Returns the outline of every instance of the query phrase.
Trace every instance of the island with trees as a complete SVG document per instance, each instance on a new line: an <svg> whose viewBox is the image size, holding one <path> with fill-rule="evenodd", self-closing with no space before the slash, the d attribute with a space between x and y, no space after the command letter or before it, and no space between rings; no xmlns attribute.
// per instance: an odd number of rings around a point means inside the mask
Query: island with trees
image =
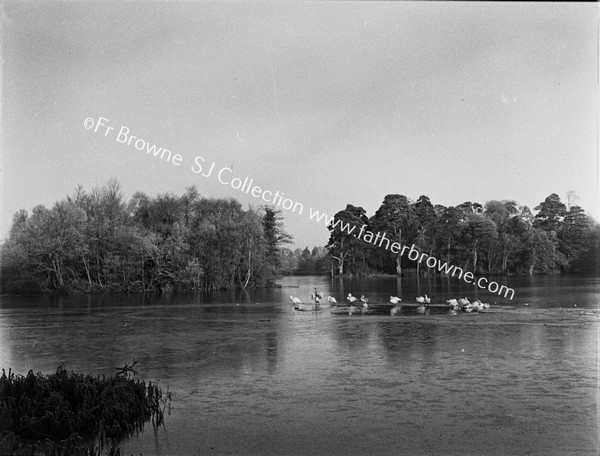
<svg viewBox="0 0 600 456"><path fill-rule="evenodd" d="M280 211L268 206L245 209L234 199L202 198L195 187L189 187L179 196L168 193L151 197L139 191L125 202L119 182L111 179L107 184L87 192L81 187L49 209L38 204L29 215L25 209L15 213L8 240L2 245L2 293L61 293L202 291L271 286L284 274L329 274L333 276L384 274L409 274L426 275L436 273L406 257L369 243L342 229L339 221L386 235L387 239L403 245L414 245L419 250L475 274L600 273L600 225L569 197L566 205L556 193L550 195L534 209L535 213L513 201L489 201L484 204L466 202L456 206L435 205L424 195L413 201L401 194L388 194L373 216L368 217L364 208L349 204L335 215L327 246L292 250L284 247L293 240L284 228Z"/></svg>
<svg viewBox="0 0 600 456"><path fill-rule="evenodd" d="M456 206L434 205L425 194L413 201L404 195L391 194L386 196L373 216L368 217L364 209L350 204L335 214L334 223L329 225L330 237L327 245L332 275L367 275L375 273L404 274L408 269L421 276L434 273L406 257L366 242L344 229L342 224L334 224L338 220L354 226L362 227L374 233L385 233L387 239L402 245L414 245L420 251L476 274L525 274L566 272L600 274L600 225L578 205L572 204L565 205L557 194L550 194L532 213L528 207L519 205L514 201L489 201L483 205L469 201Z"/></svg>
<svg viewBox="0 0 600 456"><path fill-rule="evenodd" d="M79 186L73 194L58 202L50 209L38 204L29 215L25 209L15 213L8 240L2 245L2 288L4 293L43 292L83 293L88 292L137 292L200 291L267 286L282 274L282 246L291 241L291 236L284 230L280 212L270 207L244 210L238 201L231 199L202 198L195 187L187 188L183 195L163 194L153 197L137 191L128 201L124 201L120 184L113 179L105 185L87 192Z"/></svg>

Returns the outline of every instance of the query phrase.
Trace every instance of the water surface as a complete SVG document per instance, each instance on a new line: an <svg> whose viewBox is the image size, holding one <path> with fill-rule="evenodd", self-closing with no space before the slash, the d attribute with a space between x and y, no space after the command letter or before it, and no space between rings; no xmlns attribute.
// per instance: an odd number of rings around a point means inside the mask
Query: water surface
<svg viewBox="0 0 600 456"><path fill-rule="evenodd" d="M140 296L82 297L52 300L44 298L2 297L0 303L0 366L25 374L28 370L53 372L59 364L84 373L112 374L118 366L137 358L140 378L160 381L159 385L173 393L172 409L164 428L155 433L151 428L121 444L126 454L167 455L237 454L276 455L310 454L503 455L597 455L598 334L600 279L555 277L510 278L508 285L516 289L513 301L479 293L454 279L402 280L391 278L340 281L319 277L286 277L282 289L164 296L147 300ZM343 316L320 312L294 312L289 294L307 300L314 287L341 300L349 292L368 295L371 302L382 302L395 294L408 301L425 292L440 303L451 297L477 297L498 306L489 314L374 316Z"/></svg>

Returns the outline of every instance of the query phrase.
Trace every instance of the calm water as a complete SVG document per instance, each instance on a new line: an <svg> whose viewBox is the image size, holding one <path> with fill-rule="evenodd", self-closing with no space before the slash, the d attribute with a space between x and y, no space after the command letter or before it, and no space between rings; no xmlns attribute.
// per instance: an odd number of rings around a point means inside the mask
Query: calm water
<svg viewBox="0 0 600 456"><path fill-rule="evenodd" d="M555 277L511 278L508 285L516 289L513 302L480 292L479 299L511 308L497 308L495 313L416 316L343 316L320 312L294 312L289 294L307 300L314 287L341 300L349 292L367 295L371 302L381 302L396 294L406 301L426 292L437 303L453 297L477 298L474 289L455 280L401 280L390 278L341 281L318 277L293 277L283 280L284 288L259 291L165 296L151 300L136 296L81 297L57 300L14 297L0 297L0 366L25 373L29 370L51 372L61 363L71 370L106 375L135 358L142 378L156 381L173 393L172 409L164 428L155 433L151 428L121 444L127 454L161 455L250 454L263 455L348 454L365 455L593 455L598 453L598 325L600 318L600 279Z"/></svg>

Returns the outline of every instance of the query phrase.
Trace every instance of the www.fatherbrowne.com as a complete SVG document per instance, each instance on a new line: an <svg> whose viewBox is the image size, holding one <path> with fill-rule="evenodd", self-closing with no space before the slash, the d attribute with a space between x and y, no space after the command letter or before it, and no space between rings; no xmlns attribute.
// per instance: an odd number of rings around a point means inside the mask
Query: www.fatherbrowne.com
<svg viewBox="0 0 600 456"><path fill-rule="evenodd" d="M385 248L395 254L402 256L408 251L408 258L419 263L425 261L425 265L429 268L436 269L440 272L453 276L458 272L458 278L463 279L466 283L475 284L481 289L485 289L492 293L507 297L512 300L514 296L514 289L501 285L494 281L489 281L484 276L476 279L472 272L465 272L460 268L438 260L434 257L418 251L413 243L410 247L406 245L402 246L399 242L393 242L386 237L385 233L374 233L365 229L366 225L362 225L358 233L354 233L357 226L350 223L346 223L339 219L330 221L334 229L339 226L341 231L353 235L359 239L376 246Z"/></svg>

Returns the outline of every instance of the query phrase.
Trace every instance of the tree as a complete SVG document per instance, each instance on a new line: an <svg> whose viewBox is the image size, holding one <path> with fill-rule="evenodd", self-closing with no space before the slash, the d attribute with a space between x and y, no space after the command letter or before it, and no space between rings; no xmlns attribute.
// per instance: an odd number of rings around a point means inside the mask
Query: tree
<svg viewBox="0 0 600 456"><path fill-rule="evenodd" d="M10 239L12 246L18 246L22 271L36 280L43 290L52 290L61 291L65 289L68 282L76 280L76 274L73 268L80 258L85 248L84 232L86 220L85 212L71 203L64 201L57 204L50 210L41 205L34 208L32 215L23 224L20 230L13 232L15 237Z"/></svg>
<svg viewBox="0 0 600 456"><path fill-rule="evenodd" d="M456 250L456 246L461 235L462 228L461 221L464 215L463 211L455 207L450 206L442 209L435 223L436 223L435 229L439 240L439 246L438 255L441 257L445 255L447 264L450 264L452 256Z"/></svg>
<svg viewBox="0 0 600 456"><path fill-rule="evenodd" d="M557 194L553 193L546 198L540 205L535 208L538 212L535 216L534 221L534 227L542 229L547 232L554 238L560 232L566 211L566 207L560 200L560 198Z"/></svg>
<svg viewBox="0 0 600 456"><path fill-rule="evenodd" d="M414 208L406 196L397 194L391 194L385 196L384 200L372 219L371 223L374 231L384 233L390 241L408 245L415 237L417 230L417 220ZM396 272L399 276L402 272L401 265L401 253L395 254L396 266Z"/></svg>
<svg viewBox="0 0 600 456"><path fill-rule="evenodd" d="M282 262L282 251L284 245L292 243L293 237L286 232L282 220L281 211L268 206L261 207L262 217L262 222L267 251L266 258L267 264L273 265L273 271L277 271L281 270Z"/></svg>
<svg viewBox="0 0 600 456"><path fill-rule="evenodd" d="M599 275L600 273L600 224L589 216L587 216L588 224L588 229L585 235L584 244L586 248L571 265L572 270L579 273Z"/></svg>
<svg viewBox="0 0 600 456"><path fill-rule="evenodd" d="M248 287L252 280L256 283L262 285L266 285L274 278L278 276L281 269L281 253L279 249L280 245L276 245L276 251L273 252L272 247L269 243L270 240L266 238L264 230L265 226L264 216L252 211L248 211L243 214L243 233L238 277L236 283L244 289ZM275 263L269 262L269 255L274 253L276 255L272 258ZM282 228L278 226L282 233L287 234Z"/></svg>
<svg viewBox="0 0 600 456"><path fill-rule="evenodd" d="M359 228L364 225L368 228L369 222L365 211L362 207L358 207L348 204L346 209L335 214L333 222L329 224L330 237L326 247L329 251L330 257L334 259L337 265L338 274L343 275L347 273L346 264L352 265L351 272L363 272L366 265L366 261L365 263L367 247L366 243L358 239L354 234L348 233L348 227L354 227Z"/></svg>
<svg viewBox="0 0 600 456"><path fill-rule="evenodd" d="M494 244L497 239L497 227L493 220L486 217L475 212L469 212L466 216L461 233L461 242L464 248L465 257L465 264L463 269L467 270L470 261L472 265L474 274L478 274L478 265L479 253L481 250L488 251L492 250Z"/></svg>
<svg viewBox="0 0 600 456"><path fill-rule="evenodd" d="M531 276L535 272L549 273L556 271L556 267L566 264L566 257L556 250L554 241L546 231L540 228L533 227L529 232L526 242L527 250L528 271Z"/></svg>
<svg viewBox="0 0 600 456"><path fill-rule="evenodd" d="M488 201L485 205L485 209L484 214L494 222L497 228L497 250L491 249L488 254L488 272L493 272L494 254L500 261L500 268L503 273L507 273L509 266L509 259L517 253L523 246L523 240L528 227L526 223L521 216L519 208L515 201Z"/></svg>
<svg viewBox="0 0 600 456"><path fill-rule="evenodd" d="M437 215L435 209L430 200L427 196L421 195L414 205L414 209L416 220L416 224L417 230L415 244L422 251L428 251L429 256L433 256L433 253L436 247L436 227ZM419 274L420 262L417 262L417 274Z"/></svg>
<svg viewBox="0 0 600 456"><path fill-rule="evenodd" d="M559 238L559 249L565 256L569 264L575 263L586 250L589 245L587 235L590 230L591 226L590 222L584 210L579 206L571 206L569 210L565 214L562 229Z"/></svg>
<svg viewBox="0 0 600 456"><path fill-rule="evenodd" d="M540 205L534 209L538 211L533 220L533 227L540 229L546 232L552 244L552 253L551 257L555 259L555 264L552 270L554 271L559 265L563 267L567 266L568 262L565 256L559 252L559 238L561 237L564 226L564 220L566 213L566 206L561 202L560 198L557 194L553 193L546 198Z"/></svg>

